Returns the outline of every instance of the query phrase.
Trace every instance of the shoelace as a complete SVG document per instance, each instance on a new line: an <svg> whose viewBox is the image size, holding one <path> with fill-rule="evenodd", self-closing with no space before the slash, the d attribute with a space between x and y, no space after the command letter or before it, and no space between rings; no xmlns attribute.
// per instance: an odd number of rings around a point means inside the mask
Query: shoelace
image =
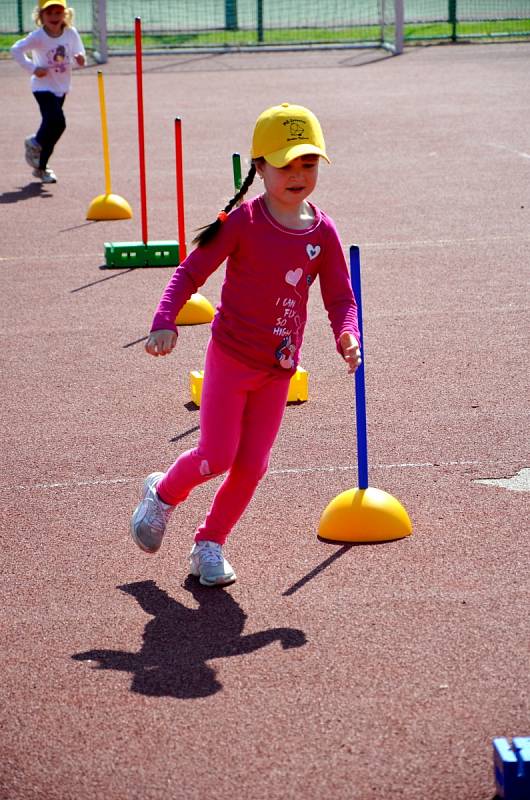
<svg viewBox="0 0 530 800"><path fill-rule="evenodd" d="M149 521L150 527L159 532L164 530L167 524L168 519L171 512L171 508L165 510L162 505L154 499L150 498L151 513L149 515Z"/></svg>
<svg viewBox="0 0 530 800"><path fill-rule="evenodd" d="M210 544L199 547L199 556L202 561L209 564L218 564L223 562L223 557L221 551L221 546L214 544Z"/></svg>

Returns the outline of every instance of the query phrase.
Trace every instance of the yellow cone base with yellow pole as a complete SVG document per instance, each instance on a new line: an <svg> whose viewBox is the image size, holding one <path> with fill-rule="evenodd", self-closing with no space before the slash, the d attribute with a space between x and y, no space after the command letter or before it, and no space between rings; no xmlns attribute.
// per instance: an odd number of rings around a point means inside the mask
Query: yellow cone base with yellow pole
<svg viewBox="0 0 530 800"><path fill-rule="evenodd" d="M198 293L194 293L180 311L176 318L175 323L178 326L192 325L209 323L213 320L215 312L213 306L205 297Z"/></svg>
<svg viewBox="0 0 530 800"><path fill-rule="evenodd" d="M131 219L133 214L130 204L122 197L113 193L99 195L92 200L89 206L86 216L86 220L98 220L96 221L110 220Z"/></svg>
<svg viewBox="0 0 530 800"><path fill-rule="evenodd" d="M103 157L105 180L105 193L97 196L91 201L85 219L96 221L130 219L133 213L130 204L122 196L112 193L111 182L110 159L104 83L103 71L98 70L97 74L102 136Z"/></svg>
<svg viewBox="0 0 530 800"><path fill-rule="evenodd" d="M330 541L340 541L356 543L379 542L404 538L412 533L411 521L405 509L395 497L380 489L369 487L365 489L355 488L342 492L331 501L321 516L318 531L319 538Z"/></svg>

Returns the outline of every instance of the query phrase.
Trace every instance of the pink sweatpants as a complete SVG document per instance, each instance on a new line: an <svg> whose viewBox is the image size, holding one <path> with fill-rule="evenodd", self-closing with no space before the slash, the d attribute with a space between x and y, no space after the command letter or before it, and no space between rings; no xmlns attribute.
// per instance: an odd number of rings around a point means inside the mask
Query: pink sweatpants
<svg viewBox="0 0 530 800"><path fill-rule="evenodd" d="M285 409L289 385L289 376L274 376L264 371L248 367L225 353L212 339L206 352L205 371L200 410L200 437L198 446L181 454L158 484L157 491L163 502L175 505L183 502L194 487L224 473L228 473L215 495L209 512L195 535L195 541L210 540L223 544L249 503L260 480L267 471L270 452L278 432Z"/></svg>

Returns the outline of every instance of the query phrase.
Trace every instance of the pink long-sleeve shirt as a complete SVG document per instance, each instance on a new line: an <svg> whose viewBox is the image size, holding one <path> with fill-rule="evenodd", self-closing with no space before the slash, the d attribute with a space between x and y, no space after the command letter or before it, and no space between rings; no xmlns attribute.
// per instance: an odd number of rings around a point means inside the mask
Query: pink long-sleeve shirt
<svg viewBox="0 0 530 800"><path fill-rule="evenodd" d="M323 300L335 338L338 351L342 352L338 341L342 333L349 332L360 342L356 305L340 240L332 219L311 203L315 218L311 227L302 230L286 228L276 221L267 209L262 195L244 203L229 215L212 241L206 245L198 247L178 266L164 291L154 316L150 331L177 330L175 320L180 309L218 267L227 259L225 278L222 286L221 297L212 325L212 337L226 352L247 365L273 372L292 374L297 367L307 316L307 304L310 287L318 275Z"/></svg>

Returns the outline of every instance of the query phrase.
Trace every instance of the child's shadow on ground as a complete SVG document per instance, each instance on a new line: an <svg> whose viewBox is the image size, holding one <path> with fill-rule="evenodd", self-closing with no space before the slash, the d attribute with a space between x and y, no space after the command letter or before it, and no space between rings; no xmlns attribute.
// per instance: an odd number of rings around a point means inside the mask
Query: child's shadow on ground
<svg viewBox="0 0 530 800"><path fill-rule="evenodd" d="M0 204L9 204L39 196L44 198L53 197L46 187L39 182L31 182L26 185L21 187L15 191L0 193Z"/></svg>
<svg viewBox="0 0 530 800"><path fill-rule="evenodd" d="M153 580L128 584L117 587L136 598L142 609L154 617L146 625L143 636L143 646L139 652L96 650L75 654L71 658L80 661L97 661L99 669L119 670L132 673L131 691L150 696L169 696L177 698L194 698L210 696L223 688L216 676L216 671L206 663L212 659L247 654L279 640L284 650L306 644L306 636L301 630L290 628L277 628L243 636L242 633L247 616L229 593L223 590L202 587L196 578L188 577L184 585L198 603L198 608L190 609L172 598L164 591L159 589Z"/></svg>

